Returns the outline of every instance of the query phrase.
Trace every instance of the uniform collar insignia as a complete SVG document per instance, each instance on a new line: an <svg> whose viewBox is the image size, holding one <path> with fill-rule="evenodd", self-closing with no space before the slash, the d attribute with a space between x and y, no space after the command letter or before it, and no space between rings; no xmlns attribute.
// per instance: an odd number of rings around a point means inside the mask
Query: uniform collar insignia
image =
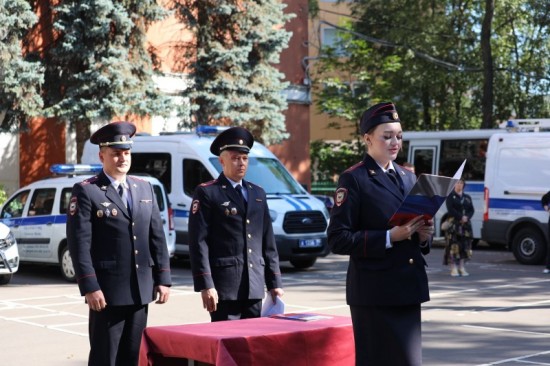
<svg viewBox="0 0 550 366"><path fill-rule="evenodd" d="M101 186L100 189L104 191L106 191L107 190L107 186Z"/></svg>
<svg viewBox="0 0 550 366"><path fill-rule="evenodd" d="M131 185L135 188L137 188L137 185L134 183Z"/></svg>
<svg viewBox="0 0 550 366"><path fill-rule="evenodd" d="M226 207L231 203L228 201L221 204L221 205Z"/></svg>
<svg viewBox="0 0 550 366"><path fill-rule="evenodd" d="M376 175L376 171L371 169L369 169L369 174L372 175Z"/></svg>
<svg viewBox="0 0 550 366"><path fill-rule="evenodd" d="M101 206L107 207L111 205L111 203L109 202L103 202L99 204L103 205Z"/></svg>

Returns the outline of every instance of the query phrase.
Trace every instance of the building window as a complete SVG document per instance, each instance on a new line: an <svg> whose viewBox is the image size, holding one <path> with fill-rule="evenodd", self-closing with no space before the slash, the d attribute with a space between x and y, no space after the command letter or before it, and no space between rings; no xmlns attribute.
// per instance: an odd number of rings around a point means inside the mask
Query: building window
<svg viewBox="0 0 550 366"><path fill-rule="evenodd" d="M326 27L322 29L322 48L328 48L333 49L335 54L341 56L347 55L342 43L341 31L335 28Z"/></svg>

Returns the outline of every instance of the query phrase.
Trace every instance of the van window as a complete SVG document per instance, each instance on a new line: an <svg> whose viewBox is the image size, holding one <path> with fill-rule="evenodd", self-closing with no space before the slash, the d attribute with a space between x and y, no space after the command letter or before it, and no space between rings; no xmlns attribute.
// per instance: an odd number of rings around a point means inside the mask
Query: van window
<svg viewBox="0 0 550 366"><path fill-rule="evenodd" d="M145 173L158 179L164 186L168 194L171 192L171 155L168 153L132 153L132 162L130 172L130 174Z"/></svg>
<svg viewBox="0 0 550 366"><path fill-rule="evenodd" d="M192 159L183 159L183 183L184 193L192 198L195 189L199 184L210 181L214 179L203 164L200 161ZM215 160L217 161L217 157Z"/></svg>
<svg viewBox="0 0 550 366"><path fill-rule="evenodd" d="M47 189L37 189L35 190L30 203L28 214L28 216L45 215L50 215L52 212L56 188L49 188Z"/></svg>
<svg viewBox="0 0 550 366"><path fill-rule="evenodd" d="M278 160L271 158L263 158L249 157L249 167L245 179L262 187L267 194L305 194L307 193L302 186L298 184L295 180ZM223 169L217 158L211 158L211 162L220 173Z"/></svg>
<svg viewBox="0 0 550 366"><path fill-rule="evenodd" d="M66 214L68 209L69 202L72 195L72 188L64 188L61 193L61 197L60 212L62 214Z"/></svg>
<svg viewBox="0 0 550 366"><path fill-rule="evenodd" d="M155 194L157 202L159 209L160 212L163 212L165 210L166 204L165 200L161 187L158 185L152 184L153 190Z"/></svg>
<svg viewBox="0 0 550 366"><path fill-rule="evenodd" d="M22 217L23 211L24 208L29 195L30 190L26 190L19 193L8 202L4 206L1 213L1 218L15 218Z"/></svg>
<svg viewBox="0 0 550 366"><path fill-rule="evenodd" d="M470 140L441 140L441 150L439 166L439 175L452 176L466 158L467 160L463 176L467 180L475 180L484 181L486 158L485 156L487 147L488 139L474 139Z"/></svg>

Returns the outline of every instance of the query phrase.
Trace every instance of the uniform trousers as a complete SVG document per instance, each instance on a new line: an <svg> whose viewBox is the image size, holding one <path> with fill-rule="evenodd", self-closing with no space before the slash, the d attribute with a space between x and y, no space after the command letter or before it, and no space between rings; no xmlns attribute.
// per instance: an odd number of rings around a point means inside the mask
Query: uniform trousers
<svg viewBox="0 0 550 366"><path fill-rule="evenodd" d="M229 320L234 320L260 317L261 313L262 299L252 299L250 300L220 300L217 305L217 310L210 313L211 319L212 322Z"/></svg>
<svg viewBox="0 0 550 366"><path fill-rule="evenodd" d="M146 327L148 312L148 305L130 305L128 306L108 306L100 312L90 310L89 317L89 335L91 348L90 352L88 366L129 366L138 365L140 345L143 331Z"/></svg>
<svg viewBox="0 0 550 366"><path fill-rule="evenodd" d="M356 359L356 366L420 366L422 362L421 329L421 313L420 304L402 306L350 306L355 341Z"/></svg>

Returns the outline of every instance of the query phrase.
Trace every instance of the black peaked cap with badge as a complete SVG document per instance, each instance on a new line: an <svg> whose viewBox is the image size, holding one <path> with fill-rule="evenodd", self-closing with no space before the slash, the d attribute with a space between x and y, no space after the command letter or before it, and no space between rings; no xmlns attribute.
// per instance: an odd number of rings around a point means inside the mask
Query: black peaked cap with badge
<svg viewBox="0 0 550 366"><path fill-rule="evenodd" d="M132 123L124 121L119 121L117 122L113 122L106 125L97 130L90 138L90 142L101 147L106 146L113 148L126 150L131 149L133 141L130 139L136 134L136 126Z"/></svg>
<svg viewBox="0 0 550 366"><path fill-rule="evenodd" d="M231 127L221 133L215 138L210 147L211 154L218 156L225 150L230 150L242 152L248 154L254 143L254 139L251 133L247 129L240 127Z"/></svg>
<svg viewBox="0 0 550 366"><path fill-rule="evenodd" d="M372 106L364 112L361 118L360 124L361 134L363 135L371 131L375 127L379 125L384 123L397 122L401 122L395 106L392 102L383 102Z"/></svg>

